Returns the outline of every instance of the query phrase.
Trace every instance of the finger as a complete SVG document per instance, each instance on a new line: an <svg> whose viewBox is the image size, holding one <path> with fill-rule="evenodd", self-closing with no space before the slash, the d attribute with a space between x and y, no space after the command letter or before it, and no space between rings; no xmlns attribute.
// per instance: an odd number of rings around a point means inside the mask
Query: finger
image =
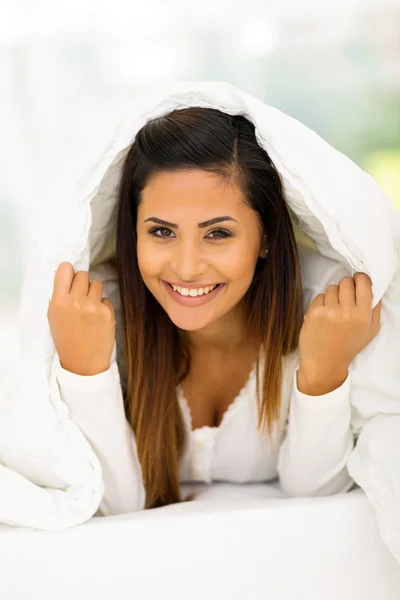
<svg viewBox="0 0 400 600"><path fill-rule="evenodd" d="M87 295L89 290L90 282L90 278L88 272L84 271L78 271L75 275L74 279L72 283L70 294L73 296L78 296Z"/></svg>
<svg viewBox="0 0 400 600"><path fill-rule="evenodd" d="M74 277L75 273L74 267L71 263L67 262L62 262L58 267L55 274L53 291L52 300L58 297L61 297L69 294Z"/></svg>
<svg viewBox="0 0 400 600"><path fill-rule="evenodd" d="M327 287L325 294L324 303L325 306L330 306L337 305L339 300L338 292L339 290L339 286L334 284L332 284Z"/></svg>
<svg viewBox="0 0 400 600"><path fill-rule="evenodd" d="M356 273L353 277L355 282L355 287L356 305L361 308L372 310L372 282L368 275L364 273Z"/></svg>
<svg viewBox="0 0 400 600"><path fill-rule="evenodd" d="M355 283L353 278L349 276L341 279L339 283L339 304L344 305L350 305L354 306L356 302L355 289Z"/></svg>
<svg viewBox="0 0 400 600"><path fill-rule="evenodd" d="M101 281L97 280L93 280L90 284L90 285L88 293L88 297L92 298L94 300L101 302L103 293L103 285Z"/></svg>
<svg viewBox="0 0 400 600"><path fill-rule="evenodd" d="M323 306L324 302L324 296L326 296L322 293L320 293L313 299L309 306L308 311L310 311L315 308L319 306Z"/></svg>

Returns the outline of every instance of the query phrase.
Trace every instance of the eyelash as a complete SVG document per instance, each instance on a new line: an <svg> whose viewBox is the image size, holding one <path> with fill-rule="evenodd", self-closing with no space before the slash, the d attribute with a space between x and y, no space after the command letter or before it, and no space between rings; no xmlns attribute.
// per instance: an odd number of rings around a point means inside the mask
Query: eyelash
<svg viewBox="0 0 400 600"><path fill-rule="evenodd" d="M156 235L156 232L163 231L167 231L171 233L173 232L169 229L164 227L154 227L148 231L149 235L159 239L168 239L171 237L169 236ZM213 234L217 232L221 233L224 235L214 238L209 238L213 240L221 239L225 239L229 237L233 237L231 233L224 229L220 228L210 231L209 234L213 232Z"/></svg>

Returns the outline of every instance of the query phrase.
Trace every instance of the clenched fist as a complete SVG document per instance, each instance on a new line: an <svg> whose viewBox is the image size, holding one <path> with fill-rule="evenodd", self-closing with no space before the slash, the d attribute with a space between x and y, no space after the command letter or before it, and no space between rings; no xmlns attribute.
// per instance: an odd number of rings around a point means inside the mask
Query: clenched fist
<svg viewBox="0 0 400 600"><path fill-rule="evenodd" d="M76 273L71 263L64 262L59 265L55 275L53 295L49 305L47 316L56 350L62 367L68 371L79 375L90 376L106 371L109 367L115 339L115 317L113 303L107 298L102 298L103 284L95 279L91 283L89 275L86 271L80 271Z"/></svg>
<svg viewBox="0 0 400 600"><path fill-rule="evenodd" d="M372 282L366 273L357 273L352 277L343 277L337 285L329 285L325 294L316 295L305 316L299 339L300 365L297 381L299 391L309 395L321 395L332 391L341 385L347 377L350 364L357 355L379 332L380 324L381 300L372 310Z"/></svg>

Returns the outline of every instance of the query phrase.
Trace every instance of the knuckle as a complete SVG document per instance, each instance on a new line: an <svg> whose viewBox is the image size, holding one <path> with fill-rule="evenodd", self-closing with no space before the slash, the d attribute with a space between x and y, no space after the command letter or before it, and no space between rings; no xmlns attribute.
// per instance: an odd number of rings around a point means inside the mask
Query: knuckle
<svg viewBox="0 0 400 600"><path fill-rule="evenodd" d="M325 318L325 311L323 306L315 306L311 312L310 315L314 320L319 321L320 321Z"/></svg>
<svg viewBox="0 0 400 600"><path fill-rule="evenodd" d="M363 280L370 283L370 285L372 285L372 281L371 279L366 273L362 272L357 272L353 275L353 279L355 280L358 279Z"/></svg>
<svg viewBox="0 0 400 600"><path fill-rule="evenodd" d="M102 290L103 288L103 283L99 280L94 279L94 280L91 281L91 286L96 287Z"/></svg>
<svg viewBox="0 0 400 600"><path fill-rule="evenodd" d="M55 296L52 300L50 306L56 309L65 308L66 304L66 300L65 297L59 296Z"/></svg>
<svg viewBox="0 0 400 600"><path fill-rule="evenodd" d="M82 312L83 308L84 308L83 305L82 298L80 297L74 297L71 302L70 305L70 307L71 309L76 311L77 312Z"/></svg>
<svg viewBox="0 0 400 600"><path fill-rule="evenodd" d="M85 305L84 310L85 314L91 317L96 315L98 311L98 308L96 304L92 301L89 300L85 302Z"/></svg>
<svg viewBox="0 0 400 600"><path fill-rule="evenodd" d="M334 308L329 307L325 312L325 318L331 322L334 323L338 322L338 321L340 317L338 310Z"/></svg>
<svg viewBox="0 0 400 600"><path fill-rule="evenodd" d="M346 307L341 307L340 311L338 315L338 320L342 323L346 324L350 323L353 319L353 316L351 308L344 306Z"/></svg>
<svg viewBox="0 0 400 600"><path fill-rule="evenodd" d="M350 276L345 276L341 278L340 283L341 284L350 284L354 286L354 279Z"/></svg>

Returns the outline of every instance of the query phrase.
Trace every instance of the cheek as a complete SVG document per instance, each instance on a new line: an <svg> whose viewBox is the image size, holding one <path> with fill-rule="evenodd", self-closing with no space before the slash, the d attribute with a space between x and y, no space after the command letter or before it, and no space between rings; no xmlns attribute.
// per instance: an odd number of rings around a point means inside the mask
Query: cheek
<svg viewBox="0 0 400 600"><path fill-rule="evenodd" d="M137 247L137 256L139 269L144 280L157 275L160 270L161 264L160 255L151 248L149 244L144 240L139 239Z"/></svg>
<svg viewBox="0 0 400 600"><path fill-rule="evenodd" d="M249 244L241 244L232 250L235 250L224 260L225 266L225 273L232 281L236 280L246 282L251 281L253 276L258 256L257 251Z"/></svg>

